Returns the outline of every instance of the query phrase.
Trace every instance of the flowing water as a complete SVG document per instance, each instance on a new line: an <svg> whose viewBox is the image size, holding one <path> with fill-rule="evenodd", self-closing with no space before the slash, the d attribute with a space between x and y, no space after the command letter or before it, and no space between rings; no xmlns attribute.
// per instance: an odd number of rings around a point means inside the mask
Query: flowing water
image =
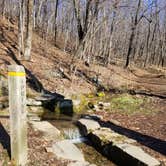
<svg viewBox="0 0 166 166"><path fill-rule="evenodd" d="M75 124L77 118L71 118L64 116L62 117L58 118L60 119L50 121L50 123L51 123L55 126L62 132L65 139L71 140L71 142L75 144L83 153L86 161L87 161L92 164L96 164L98 166L115 166L115 164L114 164L109 160L101 154L93 147L92 148L91 142L89 142L88 138L84 137L81 136L79 130Z"/></svg>

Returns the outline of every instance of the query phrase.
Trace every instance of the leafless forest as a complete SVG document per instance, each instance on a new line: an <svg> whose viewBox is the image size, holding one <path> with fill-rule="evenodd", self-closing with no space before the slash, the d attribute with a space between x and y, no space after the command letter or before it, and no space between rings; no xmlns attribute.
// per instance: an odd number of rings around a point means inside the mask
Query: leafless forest
<svg viewBox="0 0 166 166"><path fill-rule="evenodd" d="M106 66L110 63L114 63L118 59L123 60L123 66L128 67L132 63L140 67L146 67L150 65L162 66L163 68L166 64L166 0L33 0L0 0L0 13L10 21L18 22L19 32L18 38L19 44L19 54L26 59L30 59L32 32L36 32L42 36L43 40L51 42L65 51L72 53L73 58L79 58L83 60L87 63L98 63Z"/></svg>

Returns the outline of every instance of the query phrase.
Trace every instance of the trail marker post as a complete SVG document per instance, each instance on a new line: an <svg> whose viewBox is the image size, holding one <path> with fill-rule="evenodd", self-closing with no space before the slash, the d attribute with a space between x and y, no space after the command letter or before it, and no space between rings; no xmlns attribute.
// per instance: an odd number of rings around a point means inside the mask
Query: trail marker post
<svg viewBox="0 0 166 166"><path fill-rule="evenodd" d="M26 80L24 67L19 65L10 65L8 68L8 77L9 97L9 101L10 121L10 125L11 153L11 158L14 162L16 166L23 166L27 164L27 121L26 102Z"/></svg>

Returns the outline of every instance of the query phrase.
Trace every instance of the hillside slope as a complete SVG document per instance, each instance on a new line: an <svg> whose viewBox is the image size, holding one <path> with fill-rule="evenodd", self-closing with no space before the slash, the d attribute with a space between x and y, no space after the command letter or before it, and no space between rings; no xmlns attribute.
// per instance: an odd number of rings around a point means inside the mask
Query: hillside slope
<svg viewBox="0 0 166 166"><path fill-rule="evenodd" d="M113 65L109 65L107 68L102 66L96 65L90 65L90 67L86 66L81 60L72 61L72 55L64 52L54 46L50 43L43 40L40 36L35 33L33 34L32 55L32 61L25 61L19 60L17 48L18 47L17 42L17 24L6 21L8 20L1 19L0 24L0 55L1 53L0 62L0 70L2 74L7 75L7 65L12 64L19 64L23 65L26 69L27 75L27 81L29 86L39 90L41 89L45 89L51 92L56 92L67 96L76 93L88 93L95 90L99 84L103 86L107 89L133 90L147 92L150 94L160 95L166 97L166 70L153 67L146 70L142 70L131 66L129 69L124 69L122 63L117 62ZM70 68L71 62L75 68L74 72L70 73ZM95 80L98 76L99 83L95 85Z"/></svg>

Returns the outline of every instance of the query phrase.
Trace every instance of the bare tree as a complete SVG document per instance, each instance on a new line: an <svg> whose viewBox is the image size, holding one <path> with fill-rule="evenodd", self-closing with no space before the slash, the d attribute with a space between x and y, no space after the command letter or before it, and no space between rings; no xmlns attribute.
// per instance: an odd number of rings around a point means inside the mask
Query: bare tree
<svg viewBox="0 0 166 166"><path fill-rule="evenodd" d="M58 8L59 0L55 0L55 6L54 19L55 19L54 22L55 20L54 25L55 28L54 31L55 44L56 46L57 33L57 18Z"/></svg>
<svg viewBox="0 0 166 166"><path fill-rule="evenodd" d="M19 48L18 46L19 50L19 57L20 59L22 55L23 57L24 51L24 22L25 8L25 2L24 0L20 0L19 3L19 14L18 29L18 40Z"/></svg>
<svg viewBox="0 0 166 166"><path fill-rule="evenodd" d="M33 0L27 0L27 12L26 31L25 45L25 49L24 56L25 60L30 60L31 58L31 49L32 41L33 25Z"/></svg>

